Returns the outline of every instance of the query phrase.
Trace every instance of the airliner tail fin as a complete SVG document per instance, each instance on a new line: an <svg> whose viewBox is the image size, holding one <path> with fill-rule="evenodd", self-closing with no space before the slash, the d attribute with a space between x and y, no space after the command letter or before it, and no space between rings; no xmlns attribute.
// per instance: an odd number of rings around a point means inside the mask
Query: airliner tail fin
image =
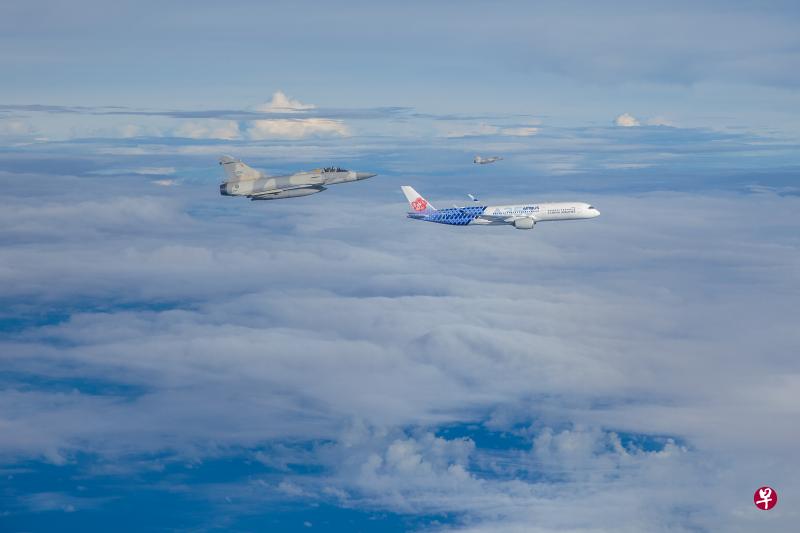
<svg viewBox="0 0 800 533"><path fill-rule="evenodd" d="M401 189L407 199L412 210L419 213L430 211L436 211L436 208L424 198L411 186L402 186Z"/></svg>

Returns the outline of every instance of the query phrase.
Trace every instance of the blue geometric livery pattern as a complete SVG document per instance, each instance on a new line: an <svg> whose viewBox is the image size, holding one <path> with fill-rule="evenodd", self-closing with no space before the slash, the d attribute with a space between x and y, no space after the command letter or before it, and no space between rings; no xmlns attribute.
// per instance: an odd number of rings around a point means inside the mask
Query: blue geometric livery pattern
<svg viewBox="0 0 800 533"><path fill-rule="evenodd" d="M408 217L414 219L451 225L466 225L484 213L486 206L469 206L471 207L441 209L427 213L408 213Z"/></svg>

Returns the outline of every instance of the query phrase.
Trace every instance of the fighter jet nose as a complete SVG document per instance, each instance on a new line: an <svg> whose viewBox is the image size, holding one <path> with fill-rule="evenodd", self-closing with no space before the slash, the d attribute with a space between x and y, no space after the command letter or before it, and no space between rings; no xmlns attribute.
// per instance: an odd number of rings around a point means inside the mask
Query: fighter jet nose
<svg viewBox="0 0 800 533"><path fill-rule="evenodd" d="M356 175L357 180L361 180L370 178L375 176L378 174L372 173L357 172Z"/></svg>

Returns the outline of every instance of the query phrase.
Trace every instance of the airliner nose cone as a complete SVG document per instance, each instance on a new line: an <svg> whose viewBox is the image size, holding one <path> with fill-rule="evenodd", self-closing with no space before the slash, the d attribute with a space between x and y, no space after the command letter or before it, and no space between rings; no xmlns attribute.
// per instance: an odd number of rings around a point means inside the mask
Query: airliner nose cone
<svg viewBox="0 0 800 533"><path fill-rule="evenodd" d="M357 180L361 180L370 178L375 176L378 174L372 173L357 172L356 175Z"/></svg>

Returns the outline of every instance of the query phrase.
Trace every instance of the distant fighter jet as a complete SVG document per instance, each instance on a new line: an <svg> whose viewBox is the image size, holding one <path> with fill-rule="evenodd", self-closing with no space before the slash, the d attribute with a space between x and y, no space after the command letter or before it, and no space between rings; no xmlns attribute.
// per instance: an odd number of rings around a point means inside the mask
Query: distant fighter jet
<svg viewBox="0 0 800 533"><path fill-rule="evenodd" d="M599 216L600 212L594 207L586 203L570 202L489 206L469 206L448 208L439 210L435 208L415 190L409 186L402 186L401 189L408 201L412 210L407 216L413 219L451 225L511 225L518 229L532 229L537 222L589 219ZM475 197L469 196L475 201Z"/></svg>
<svg viewBox="0 0 800 533"><path fill-rule="evenodd" d="M220 194L224 196L244 196L254 200L270 200L306 196L324 191L328 185L363 180L374 176L377 174L350 171L336 167L330 167L298 172L290 175L276 176L269 176L248 166L240 161L229 156L222 156L219 161L226 174L226 181L220 184Z"/></svg>
<svg viewBox="0 0 800 533"><path fill-rule="evenodd" d="M497 161L502 160L503 158L499 156L495 156L484 158L478 155L477 154L473 160L473 163L482 165L485 164L493 163Z"/></svg>

